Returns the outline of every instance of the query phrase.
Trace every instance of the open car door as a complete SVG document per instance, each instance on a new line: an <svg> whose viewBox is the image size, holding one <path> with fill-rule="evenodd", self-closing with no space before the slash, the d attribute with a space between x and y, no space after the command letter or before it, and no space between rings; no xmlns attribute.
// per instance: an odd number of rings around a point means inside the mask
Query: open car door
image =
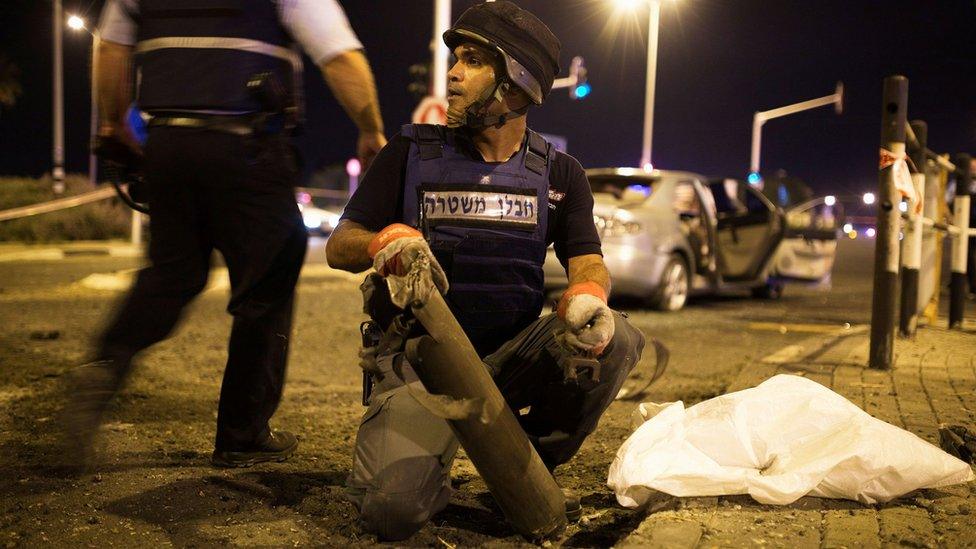
<svg viewBox="0 0 976 549"><path fill-rule="evenodd" d="M783 236L782 218L776 208L767 198L743 181L734 179L710 180L709 187L714 200L716 215L716 243L719 273L724 281L737 282L757 280L764 272Z"/></svg>
<svg viewBox="0 0 976 549"><path fill-rule="evenodd" d="M836 253L838 228L844 216L839 204L827 205L822 197L788 209L785 214L785 226L784 237L777 251L772 270L770 275L780 278L818 283L828 281L830 276Z"/></svg>

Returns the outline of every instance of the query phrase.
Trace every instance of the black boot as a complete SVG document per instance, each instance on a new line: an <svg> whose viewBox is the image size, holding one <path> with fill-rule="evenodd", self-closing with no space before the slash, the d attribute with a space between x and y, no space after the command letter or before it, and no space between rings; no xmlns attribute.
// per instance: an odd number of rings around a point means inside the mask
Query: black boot
<svg viewBox="0 0 976 549"><path fill-rule="evenodd" d="M237 451L230 451L215 449L212 455L211 463L216 467L249 467L258 463L270 461L282 462L288 459L297 449L298 441L295 435L286 431L272 431L264 441L249 449Z"/></svg>
<svg viewBox="0 0 976 549"><path fill-rule="evenodd" d="M69 467L72 473L81 473L87 470L91 465L93 454L93 444L108 404L121 385L122 372L126 370L113 360L99 360L78 367L69 372L65 407L58 422L61 429L61 444L65 457L71 460Z"/></svg>

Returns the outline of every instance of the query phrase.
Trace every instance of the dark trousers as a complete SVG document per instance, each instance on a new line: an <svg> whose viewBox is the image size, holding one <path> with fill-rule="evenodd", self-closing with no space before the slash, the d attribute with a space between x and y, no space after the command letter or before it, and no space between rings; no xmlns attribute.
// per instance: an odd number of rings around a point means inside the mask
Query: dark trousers
<svg viewBox="0 0 976 549"><path fill-rule="evenodd" d="M395 369L394 364L402 354L377 358L377 366L384 375L375 388L369 407L363 417L357 434L352 472L347 481L347 496L358 508L366 530L376 534L383 540L401 540L415 533L436 513L446 507L451 494L450 471L459 444L448 422L426 410L409 393L408 384L420 385L412 368L405 360ZM546 349L554 344L557 322L555 314L542 316L484 360L493 373L495 382L543 460L550 469L569 460L593 431L641 356L645 341L643 334L619 314L615 313L615 333L610 345L599 359L601 369L598 383L583 387L563 382L563 372ZM525 407L531 407L526 415L517 412Z"/></svg>
<svg viewBox="0 0 976 549"><path fill-rule="evenodd" d="M564 382L564 373L553 356L546 349L554 346L554 336L558 323L556 314L545 315L522 331L514 338L486 357L485 362L493 370L495 382L512 411L529 408L528 413L517 416L520 423L549 469L569 461L590 434L596 429L600 417L613 401L630 372L640 359L645 343L643 334L618 313L614 313L615 331L613 339L599 359L600 364L599 383L577 384Z"/></svg>
<svg viewBox="0 0 976 549"><path fill-rule="evenodd" d="M101 339L98 358L112 363L118 386L126 379L134 354L167 337L178 321L185 306L206 286L213 249L220 251L230 274L231 296L227 310L234 318L218 413L216 441L217 450L242 450L268 436L268 421L279 404L283 388L291 326L294 291L306 250L307 236L293 193L298 169L286 139L281 136L245 137L205 130L161 127L152 129L146 148L145 170L150 209L149 267L140 271L134 286Z"/></svg>

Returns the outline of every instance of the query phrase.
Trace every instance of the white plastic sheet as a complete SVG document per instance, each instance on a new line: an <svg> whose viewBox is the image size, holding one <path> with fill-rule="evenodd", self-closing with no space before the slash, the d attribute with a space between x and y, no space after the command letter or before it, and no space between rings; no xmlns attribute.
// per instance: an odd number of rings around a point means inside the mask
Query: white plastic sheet
<svg viewBox="0 0 976 549"><path fill-rule="evenodd" d="M753 388L717 397L685 409L681 401L664 405L642 404L635 413L640 424L618 451L609 471L608 484L615 492L620 505L639 508L655 490L682 497L746 494L765 504L790 504L804 495L855 500L867 504L887 501L917 489L944 486L973 480L972 467L911 433L877 419L824 386L800 376L778 375Z"/></svg>

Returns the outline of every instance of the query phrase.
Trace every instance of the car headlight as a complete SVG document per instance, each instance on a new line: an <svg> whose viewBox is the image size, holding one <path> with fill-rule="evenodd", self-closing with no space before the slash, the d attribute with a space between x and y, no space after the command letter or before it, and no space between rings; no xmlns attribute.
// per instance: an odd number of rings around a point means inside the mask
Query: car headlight
<svg viewBox="0 0 976 549"><path fill-rule="evenodd" d="M336 214L329 214L323 217L322 226L324 230L326 228L331 231L336 228L339 223L340 219L340 215Z"/></svg>
<svg viewBox="0 0 976 549"><path fill-rule="evenodd" d="M639 233L642 229L641 224L633 220L630 212L618 212L611 216L594 215L594 220L598 233L601 238L614 237Z"/></svg>
<svg viewBox="0 0 976 549"><path fill-rule="evenodd" d="M303 221L305 226L309 229L317 229L321 227L323 221L322 217L316 213L308 212L303 212Z"/></svg>

